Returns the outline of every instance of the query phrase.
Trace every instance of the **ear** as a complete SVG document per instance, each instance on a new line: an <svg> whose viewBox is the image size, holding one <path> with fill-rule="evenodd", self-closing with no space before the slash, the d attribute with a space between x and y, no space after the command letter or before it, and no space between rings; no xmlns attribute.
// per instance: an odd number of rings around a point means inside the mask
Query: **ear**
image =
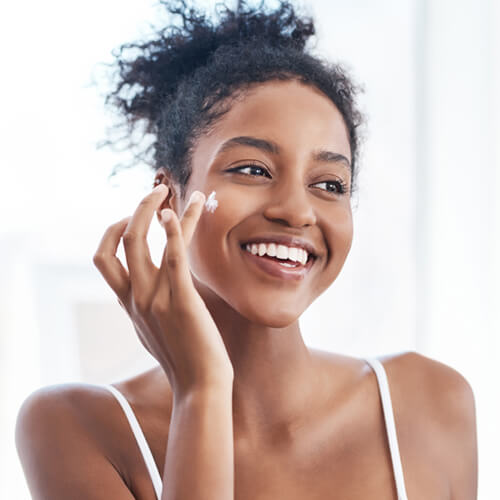
<svg viewBox="0 0 500 500"><path fill-rule="evenodd" d="M157 217L159 222L161 222L160 214L162 209L168 208L174 210L177 214L179 209L178 204L180 189L177 183L171 179L171 173L166 170L165 167L161 167L156 171L154 183L153 188L162 183L168 186L169 190L167 196L160 206L157 210Z"/></svg>

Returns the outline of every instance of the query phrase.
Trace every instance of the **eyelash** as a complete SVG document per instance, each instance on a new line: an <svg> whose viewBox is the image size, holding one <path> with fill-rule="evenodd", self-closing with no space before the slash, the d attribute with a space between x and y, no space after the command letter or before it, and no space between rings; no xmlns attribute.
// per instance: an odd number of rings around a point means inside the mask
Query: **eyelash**
<svg viewBox="0 0 500 500"><path fill-rule="evenodd" d="M340 180L333 181L329 180L325 181L322 181L315 184L322 184L324 183L329 184L333 184L337 185L337 194L343 194L347 193L348 188L346 183ZM247 164L249 165L244 165L233 168L227 171L239 171L243 169L248 168L259 169L266 173L269 178L271 177L265 168L259 165ZM325 189L325 191L332 193L332 191ZM252 175L250 174L242 174L245 175Z"/></svg>

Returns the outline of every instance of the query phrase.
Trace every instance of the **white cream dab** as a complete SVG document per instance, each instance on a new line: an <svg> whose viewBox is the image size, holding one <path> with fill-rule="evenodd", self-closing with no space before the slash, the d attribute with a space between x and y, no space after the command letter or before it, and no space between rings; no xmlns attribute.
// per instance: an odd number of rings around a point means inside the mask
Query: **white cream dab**
<svg viewBox="0 0 500 500"><path fill-rule="evenodd" d="M205 204L206 210L213 213L217 207L218 206L218 202L215 198L216 193L217 192L213 191L212 192L208 197Z"/></svg>

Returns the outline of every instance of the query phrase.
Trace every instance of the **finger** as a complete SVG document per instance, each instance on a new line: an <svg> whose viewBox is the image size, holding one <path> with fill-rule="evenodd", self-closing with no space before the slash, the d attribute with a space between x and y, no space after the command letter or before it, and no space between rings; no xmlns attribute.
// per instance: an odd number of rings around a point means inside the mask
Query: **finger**
<svg viewBox="0 0 500 500"><path fill-rule="evenodd" d="M154 281L156 267L152 261L147 241L147 236L153 215L164 200L168 192L168 188L165 184L160 184L140 202L129 223L123 235L123 240L133 296L135 301L139 296L141 301L148 303L152 293L151 285Z"/></svg>
<svg viewBox="0 0 500 500"><path fill-rule="evenodd" d="M179 219L173 210L167 209L161 211L162 220L167 234L167 243L159 272L159 278L158 291L167 284L169 288L171 297L187 297L192 283L186 252L186 249Z"/></svg>
<svg viewBox="0 0 500 500"><path fill-rule="evenodd" d="M203 210L206 198L203 192L198 191L194 191L191 196L182 216L181 223L181 229L186 249L190 243Z"/></svg>
<svg viewBox="0 0 500 500"><path fill-rule="evenodd" d="M185 208L180 222L182 235L186 249L191 240L198 220L202 211L205 200L205 196L202 192L194 191L191 195ZM157 281L155 287L155 309L159 311L163 308L167 308L170 300L170 289L167 265L167 247L165 247L159 271L157 274ZM166 229L165 223L160 213L159 219L161 224Z"/></svg>
<svg viewBox="0 0 500 500"><path fill-rule="evenodd" d="M103 236L93 258L93 262L108 284L116 294L121 301L125 300L130 286L129 274L116 255L117 250L121 237L127 226L131 217L127 217L108 227Z"/></svg>

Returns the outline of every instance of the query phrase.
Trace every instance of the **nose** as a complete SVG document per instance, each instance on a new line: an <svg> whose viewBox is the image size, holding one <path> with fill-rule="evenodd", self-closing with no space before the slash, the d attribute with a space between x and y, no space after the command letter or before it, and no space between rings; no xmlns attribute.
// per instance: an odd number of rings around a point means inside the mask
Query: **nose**
<svg viewBox="0 0 500 500"><path fill-rule="evenodd" d="M270 220L276 221L294 227L302 227L316 224L316 215L307 190L302 183L296 182L292 185L292 180L288 184L284 183L271 192L272 199L264 211L264 216Z"/></svg>

